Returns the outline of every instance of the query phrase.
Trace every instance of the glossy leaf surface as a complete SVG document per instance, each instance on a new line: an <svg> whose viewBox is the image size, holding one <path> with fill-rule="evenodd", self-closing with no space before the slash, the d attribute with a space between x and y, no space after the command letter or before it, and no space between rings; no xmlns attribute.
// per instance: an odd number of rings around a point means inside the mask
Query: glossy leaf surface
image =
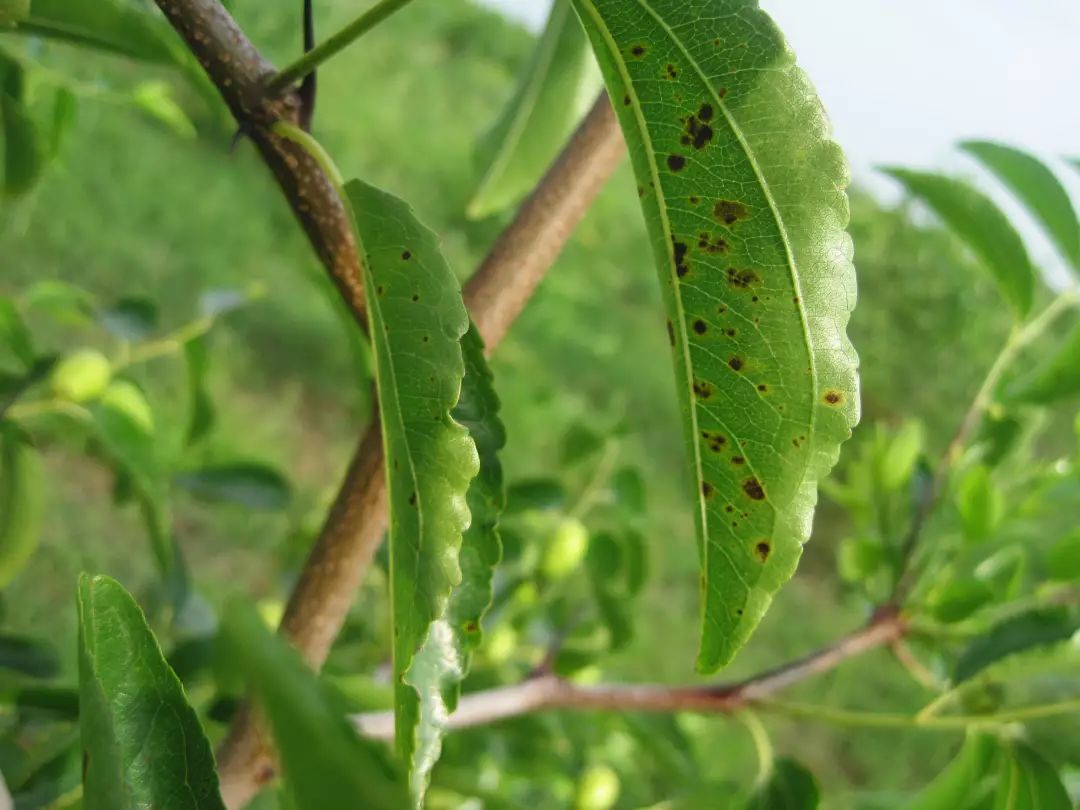
<svg viewBox="0 0 1080 810"><path fill-rule="evenodd" d="M844 331L856 294L848 234L847 168L814 91L775 25L752 0L573 0L601 66L631 154L663 290L695 487L703 608L699 670L712 671L730 661L764 615L774 593L793 575L810 526L818 480L831 468L858 415L856 358Z"/></svg>

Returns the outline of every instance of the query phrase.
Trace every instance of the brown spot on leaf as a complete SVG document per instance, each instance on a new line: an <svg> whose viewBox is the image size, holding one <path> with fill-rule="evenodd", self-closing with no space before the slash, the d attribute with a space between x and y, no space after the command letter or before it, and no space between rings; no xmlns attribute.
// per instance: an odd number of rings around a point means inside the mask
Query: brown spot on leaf
<svg viewBox="0 0 1080 810"><path fill-rule="evenodd" d="M704 251L713 254L723 253L727 252L729 245L723 238L717 236L713 236L705 232L699 234L698 248Z"/></svg>
<svg viewBox="0 0 1080 810"><path fill-rule="evenodd" d="M759 501L765 499L765 494L761 484L756 478L748 478L743 483L743 490L751 499Z"/></svg>
<svg viewBox="0 0 1080 810"><path fill-rule="evenodd" d="M417 495L415 491L410 494L408 500L409 506L416 506L417 500Z"/></svg>
<svg viewBox="0 0 1080 810"><path fill-rule="evenodd" d="M745 289L760 281L760 279L756 272L750 269L737 269L731 266L726 272L729 285L741 289Z"/></svg>
<svg viewBox="0 0 1080 810"><path fill-rule="evenodd" d="M674 172L680 172L685 166L685 159L682 155L672 154L667 157L667 164L670 170Z"/></svg>
<svg viewBox="0 0 1080 810"><path fill-rule="evenodd" d="M673 325L670 319L666 323L667 331L670 345L675 346L676 342L676 338Z"/></svg>
<svg viewBox="0 0 1080 810"><path fill-rule="evenodd" d="M840 392L833 390L828 390L824 396L824 400L828 405L836 406L843 403L843 396Z"/></svg>
<svg viewBox="0 0 1080 810"><path fill-rule="evenodd" d="M685 125L684 134L681 139L682 145L691 145L696 149L702 149L713 139L714 132L711 126L705 123L705 119L701 119L700 114L689 114L683 121ZM707 108L711 116L712 108L706 106L701 109Z"/></svg>
<svg viewBox="0 0 1080 810"><path fill-rule="evenodd" d="M714 493L714 488L712 484L708 482L702 482L702 493L703 497L707 499L712 497Z"/></svg>
<svg viewBox="0 0 1080 810"><path fill-rule="evenodd" d="M764 393L768 391L768 387L765 383L761 383L757 385L757 390L760 392Z"/></svg>
<svg viewBox="0 0 1080 810"><path fill-rule="evenodd" d="M699 335L704 335L708 331L708 327L705 321L701 319L697 319L693 322L692 327L694 332Z"/></svg>
<svg viewBox="0 0 1080 810"><path fill-rule="evenodd" d="M728 362L729 367L734 371L738 372L744 367L744 363L743 359L737 356L732 356Z"/></svg>
<svg viewBox="0 0 1080 810"><path fill-rule="evenodd" d="M755 553L762 563L766 562L771 552L771 544L767 541L758 541L755 547Z"/></svg>
<svg viewBox="0 0 1080 810"><path fill-rule="evenodd" d="M640 59L646 53L646 49L644 45L639 44L634 46L630 49L630 54Z"/></svg>
<svg viewBox="0 0 1080 810"><path fill-rule="evenodd" d="M696 195L691 195L688 199L689 204L695 206L699 205L701 201L700 197Z"/></svg>
<svg viewBox="0 0 1080 810"><path fill-rule="evenodd" d="M401 254L402 261L403 260L407 261L411 259L412 255L410 251L406 250Z"/></svg>
<svg viewBox="0 0 1080 810"><path fill-rule="evenodd" d="M632 102L631 103L631 98L629 94L625 94L627 95L624 95L623 102L624 106L630 106Z"/></svg>
<svg viewBox="0 0 1080 810"><path fill-rule="evenodd" d="M709 382L698 380L693 381L693 392L699 399L706 400L712 397L712 396L715 391L715 387Z"/></svg>
<svg viewBox="0 0 1080 810"><path fill-rule="evenodd" d="M732 464L736 466L742 466L745 462L745 458L741 456L734 456L731 460Z"/></svg>
<svg viewBox="0 0 1080 810"><path fill-rule="evenodd" d="M686 260L686 255L688 251L688 247L684 242L678 241L673 236L673 256L675 264L677 276L681 278L685 276L689 271L689 267Z"/></svg>
<svg viewBox="0 0 1080 810"><path fill-rule="evenodd" d="M718 453L722 451L727 442L727 438L722 434L713 431L703 430L701 434L709 449L713 452Z"/></svg>
<svg viewBox="0 0 1080 810"><path fill-rule="evenodd" d="M746 206L739 202L728 200L720 200L715 204L714 211L714 216L716 220L729 227L748 216L748 212Z"/></svg>
<svg viewBox="0 0 1080 810"><path fill-rule="evenodd" d="M669 80L673 80L677 78L678 72L676 66L670 63L668 63L665 68L665 72L664 74Z"/></svg>

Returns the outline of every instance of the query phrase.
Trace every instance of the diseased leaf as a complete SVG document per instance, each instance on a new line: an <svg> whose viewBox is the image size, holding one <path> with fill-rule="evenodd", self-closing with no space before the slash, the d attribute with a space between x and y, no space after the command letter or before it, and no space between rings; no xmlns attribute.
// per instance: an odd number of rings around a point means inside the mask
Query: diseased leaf
<svg viewBox="0 0 1080 810"><path fill-rule="evenodd" d="M792 576L809 530L818 480L831 468L859 413L855 355L844 331L856 295L851 241L846 232L848 171L817 97L777 29L754 0L573 0L599 61L630 150L664 294L696 492L695 514L702 571L703 616L698 668L708 673L729 662L760 621L774 593Z"/></svg>
<svg viewBox="0 0 1080 810"><path fill-rule="evenodd" d="M505 429L498 415L500 404L484 354L484 344L474 325L461 340L465 369L460 398L452 413L453 419L467 428L476 447L480 463L479 472L468 487L467 502L472 521L463 536L459 556L461 583L452 591L445 618L453 637L453 646L461 660L461 677L468 673L471 655L482 643L481 621L493 601L492 577L502 555L498 524L506 500L502 469L498 456L506 441ZM444 691L448 710L452 712L458 703L460 680L451 679ZM430 654L426 645L419 655Z"/></svg>
<svg viewBox="0 0 1080 810"><path fill-rule="evenodd" d="M976 803L985 800L994 787L990 778L997 760L998 742L992 736L970 732L957 756L927 787L923 789L912 803L906 806L906 810L972 810Z"/></svg>
<svg viewBox="0 0 1080 810"><path fill-rule="evenodd" d="M755 793L746 805L746 810L816 810L820 802L819 789L813 774L794 760L784 758L776 761L769 779Z"/></svg>
<svg viewBox="0 0 1080 810"><path fill-rule="evenodd" d="M446 616L451 589L461 582L458 554L470 518L465 495L478 470L477 448L466 429L450 416L459 399L465 369L460 341L468 328L468 318L457 281L440 252L435 234L422 225L404 202L362 182L352 180L345 189L352 206L363 255L365 291L371 328L390 501L390 570L392 606L396 745L407 765L413 801L419 806L441 744L441 727L446 718L445 686L461 677L461 663ZM437 646L442 653L416 657L424 644Z"/></svg>
<svg viewBox="0 0 1080 810"><path fill-rule="evenodd" d="M0 424L0 589L6 587L23 569L38 547L43 507L44 474L38 452L16 429Z"/></svg>
<svg viewBox="0 0 1080 810"><path fill-rule="evenodd" d="M205 500L238 505L261 511L279 511L287 508L292 498L292 489L287 478L278 469L254 461L211 465L178 473L173 480L176 485Z"/></svg>
<svg viewBox="0 0 1080 810"><path fill-rule="evenodd" d="M360 807L376 810L399 810L408 806L404 787L376 748L362 739L347 723L345 699L335 693L306 666L293 649L270 633L253 607L238 604L226 613L223 628L231 656L247 676L270 721L283 769L287 791L297 810Z"/></svg>
<svg viewBox="0 0 1080 810"><path fill-rule="evenodd" d="M1042 647L1050 646L1070 638L1080 627L1080 620L1066 608L1041 608L1003 620L983 635L973 640L960 656L953 677L956 683L968 680L989 666L1010 656Z"/></svg>
<svg viewBox="0 0 1080 810"><path fill-rule="evenodd" d="M1080 394L1080 324L1077 324L1070 332L1053 355L1031 374L1016 381L1008 393L1011 399L1038 404L1049 404L1061 399Z"/></svg>
<svg viewBox="0 0 1080 810"><path fill-rule="evenodd" d="M91 2L72 2L68 0L33 0L29 14L18 26L18 31L37 36L58 39L109 51L140 60L165 64L179 62L177 52L170 47L170 30L163 20L121 0L95 0Z"/></svg>
<svg viewBox="0 0 1080 810"><path fill-rule="evenodd" d="M1063 256L1076 271L1080 272L1080 223L1068 193L1054 173L1037 158L1023 151L1006 145L984 141L967 141L960 144L961 148L976 158L1000 179L1024 204L1045 229Z"/></svg>
<svg viewBox="0 0 1080 810"><path fill-rule="evenodd" d="M1073 805L1059 776L1052 766L1028 745L1017 743L1010 748L1002 766L993 810L1072 810Z"/></svg>
<svg viewBox="0 0 1080 810"><path fill-rule="evenodd" d="M137 810L148 806L168 810L212 810L225 807L220 797L212 750L175 674L170 670L137 604L118 582L106 577L82 575L78 584L80 716L84 754L84 807L88 810Z"/></svg>
<svg viewBox="0 0 1080 810"><path fill-rule="evenodd" d="M516 202L529 192L558 153L573 124L578 108L576 100L585 73L587 53L586 41L568 0L555 0L546 25L512 99L490 131L480 140L478 152L484 161L478 186L466 211L471 219L480 219L498 212Z"/></svg>
<svg viewBox="0 0 1080 810"><path fill-rule="evenodd" d="M1001 295L1014 310L1018 318L1023 318L1030 310L1034 293L1035 272L1023 241L1009 220L993 201L968 183L942 175L899 168L888 168L883 171L904 185L908 192L929 206L953 233L965 242L992 277Z"/></svg>

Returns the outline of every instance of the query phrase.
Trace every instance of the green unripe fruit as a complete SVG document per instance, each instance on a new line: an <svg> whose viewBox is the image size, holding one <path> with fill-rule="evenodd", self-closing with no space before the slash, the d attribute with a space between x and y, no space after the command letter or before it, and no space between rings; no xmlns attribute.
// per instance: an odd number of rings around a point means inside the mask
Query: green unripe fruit
<svg viewBox="0 0 1080 810"><path fill-rule="evenodd" d="M110 384L101 398L101 404L120 412L136 425L148 434L152 434L154 430L154 423L153 412L145 396L137 386L126 380L117 380Z"/></svg>
<svg viewBox="0 0 1080 810"><path fill-rule="evenodd" d="M53 393L59 399L79 403L95 399L104 392L111 378L111 366L108 359L95 349L81 349L62 358L53 369L50 376L50 386Z"/></svg>
<svg viewBox="0 0 1080 810"><path fill-rule="evenodd" d="M548 578L554 580L561 579L569 575L583 563L589 544L589 536L586 528L579 520L567 519L562 522L549 540L542 556L540 567L542 573Z"/></svg>
<svg viewBox="0 0 1080 810"><path fill-rule="evenodd" d="M620 780L615 771L606 765L595 765L590 767L583 773L578 786L575 802L575 810L610 810L615 804L618 798L620 790Z"/></svg>

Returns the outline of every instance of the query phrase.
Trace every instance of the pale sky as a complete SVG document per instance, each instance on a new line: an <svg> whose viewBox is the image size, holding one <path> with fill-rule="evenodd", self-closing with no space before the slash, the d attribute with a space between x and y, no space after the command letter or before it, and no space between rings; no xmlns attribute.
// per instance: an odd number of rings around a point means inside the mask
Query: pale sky
<svg viewBox="0 0 1080 810"><path fill-rule="evenodd" d="M977 173L977 167L952 149L955 141L974 137L1001 141L1025 148L1052 162L1061 155L1080 156L1080 4L1075 0L761 0L761 4L778 22L819 91L858 180L887 197L897 195L894 185L873 172L874 165L889 164ZM544 21L551 0L481 0L535 27ZM1045 241L1035 238L1030 245L1036 258L1052 265L1057 261ZM1080 173L1055 165L1080 202ZM980 176L980 181L1013 215L1016 211L990 180Z"/></svg>

